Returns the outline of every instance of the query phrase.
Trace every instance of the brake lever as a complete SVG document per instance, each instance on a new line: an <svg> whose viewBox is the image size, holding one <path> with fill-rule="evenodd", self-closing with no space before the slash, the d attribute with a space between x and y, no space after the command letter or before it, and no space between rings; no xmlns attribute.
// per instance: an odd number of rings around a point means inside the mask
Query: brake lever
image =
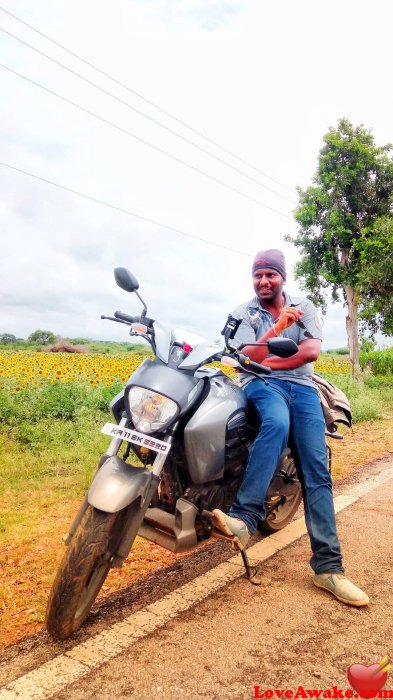
<svg viewBox="0 0 393 700"><path fill-rule="evenodd" d="M241 353L237 353L239 362L241 366L247 371L249 368L250 370L254 369L254 372L258 373L263 373L268 375L272 372L271 368L259 363L252 361L248 356Z"/></svg>
<svg viewBox="0 0 393 700"><path fill-rule="evenodd" d="M130 326L131 324L131 323L114 317L110 317L103 315L101 315L100 318L104 320L109 320L117 322Z"/></svg>

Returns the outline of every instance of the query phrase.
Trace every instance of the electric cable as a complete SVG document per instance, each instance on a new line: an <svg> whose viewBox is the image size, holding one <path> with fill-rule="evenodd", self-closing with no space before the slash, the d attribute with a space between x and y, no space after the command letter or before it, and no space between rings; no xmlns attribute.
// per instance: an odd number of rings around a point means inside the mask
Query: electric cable
<svg viewBox="0 0 393 700"><path fill-rule="evenodd" d="M197 235L189 233L181 229L164 224L144 216L135 213L127 209L112 204L103 200L71 188L12 165L8 163L0 161L0 166L6 167L12 170L30 177L80 197L107 207L119 212L176 233L195 240L223 249L227 251L245 256L251 258L252 255L242 250L235 249L229 246L209 240Z"/></svg>
<svg viewBox="0 0 393 700"><path fill-rule="evenodd" d="M0 31L14 39L57 65L118 102L175 136L238 173L277 196L296 206L296 202L283 195L267 185L264 184L259 180L251 176L239 168L209 151L193 141L185 137L169 127L115 95L101 86L80 74L27 42L1 27Z"/></svg>
<svg viewBox="0 0 393 700"><path fill-rule="evenodd" d="M249 167L274 183L293 193L295 189L284 184L266 173L251 163L220 144L206 135L147 98L124 83L115 78L79 55L66 47L38 29L4 8L0 6L0 10L22 24L46 39L66 52L84 63L96 71L136 96L145 102L207 141Z"/></svg>
<svg viewBox="0 0 393 700"><path fill-rule="evenodd" d="M278 214L283 217L291 220L288 215L241 191L218 178L188 163L159 147L141 138L124 128L102 117L88 109L33 80L6 65L0 63L0 67L8 71L41 89L84 112L85 113L112 127L145 145L165 155L173 160L206 177L220 184L228 189L253 202Z"/></svg>

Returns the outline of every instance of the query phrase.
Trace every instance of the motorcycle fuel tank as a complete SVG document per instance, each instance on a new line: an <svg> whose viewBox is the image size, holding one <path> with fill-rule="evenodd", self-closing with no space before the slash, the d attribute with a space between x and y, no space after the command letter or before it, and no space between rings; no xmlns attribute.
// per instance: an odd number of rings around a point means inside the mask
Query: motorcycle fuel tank
<svg viewBox="0 0 393 700"><path fill-rule="evenodd" d="M245 412L247 401L244 392L240 389L225 375L212 369L203 368L197 375L210 373L210 389L206 398L187 424L184 430L184 443L187 462L192 480L196 484L201 484L221 478L224 473L225 447L227 425L231 418L240 412Z"/></svg>

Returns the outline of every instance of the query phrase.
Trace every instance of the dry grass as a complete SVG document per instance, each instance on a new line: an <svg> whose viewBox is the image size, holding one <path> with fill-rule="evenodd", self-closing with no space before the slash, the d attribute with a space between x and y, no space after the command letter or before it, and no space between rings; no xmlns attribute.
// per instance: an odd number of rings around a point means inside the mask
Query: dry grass
<svg viewBox="0 0 393 700"><path fill-rule="evenodd" d="M12 539L7 538L0 557L0 607L2 618L0 637L0 649L42 628L46 603L52 579L64 550L64 546L61 540L78 508L80 499L64 496L48 505L45 492L40 498L31 499L31 492L20 493L20 503L31 502L31 518L35 523L32 535L30 521L26 520L15 523ZM346 477L359 467L393 450L393 418L379 421L358 424L351 430L344 429L346 439L340 442L331 440L333 453L333 478L338 481ZM101 595L106 596L137 579L175 560L177 556L153 544L138 538L122 570L112 570L106 582Z"/></svg>
<svg viewBox="0 0 393 700"><path fill-rule="evenodd" d="M344 435L345 439L341 441L335 440L330 440L329 443L332 449L333 461L332 474L335 481L344 479L359 467L368 463L388 453L393 451L393 418L387 418L377 421L368 421L355 424L351 429L343 428L339 431Z"/></svg>
<svg viewBox="0 0 393 700"><path fill-rule="evenodd" d="M0 609L1 613L0 644L1 649L42 628L45 614L45 610L51 584L65 549L62 539L79 507L80 501L73 500L55 505L42 510L41 526L36 529L32 537L25 536L16 543L9 543L2 547L0 558ZM112 570L105 583L101 596L105 596L160 567L171 563L177 556L138 537L124 568Z"/></svg>

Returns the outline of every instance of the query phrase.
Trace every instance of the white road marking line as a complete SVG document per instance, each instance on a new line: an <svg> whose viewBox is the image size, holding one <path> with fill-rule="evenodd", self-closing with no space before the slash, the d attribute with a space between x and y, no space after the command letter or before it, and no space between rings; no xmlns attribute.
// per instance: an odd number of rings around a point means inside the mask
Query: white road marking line
<svg viewBox="0 0 393 700"><path fill-rule="evenodd" d="M141 610L129 616L98 634L12 682L0 690L0 700L46 700L62 690L67 686L87 675L91 671L119 654L137 641L164 625L171 619L204 599L214 591L243 575L240 555L237 555ZM301 537L306 533L304 518L299 518L284 529L257 543L248 549L249 558L262 562ZM345 509L367 494L393 478L393 465L377 475L353 487L343 494L334 498L335 512Z"/></svg>

